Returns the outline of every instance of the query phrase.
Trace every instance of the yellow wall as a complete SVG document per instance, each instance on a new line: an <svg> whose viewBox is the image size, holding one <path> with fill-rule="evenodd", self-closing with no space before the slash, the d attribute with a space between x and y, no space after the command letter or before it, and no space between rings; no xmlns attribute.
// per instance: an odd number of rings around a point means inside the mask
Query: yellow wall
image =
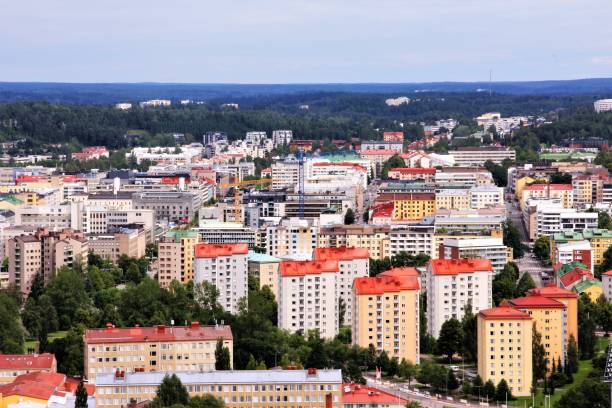
<svg viewBox="0 0 612 408"><path fill-rule="evenodd" d="M394 200L394 208L393 217L394 219L413 220L419 220L429 215L433 215L435 212L435 200Z"/></svg>
<svg viewBox="0 0 612 408"><path fill-rule="evenodd" d="M599 297L603 294L603 289L602 287L593 285L587 289L583 292L587 294L592 302L596 302Z"/></svg>
<svg viewBox="0 0 612 408"><path fill-rule="evenodd" d="M496 386L502 378L507 381L513 396L529 396L532 380L532 320L515 320L485 319L479 314L477 318L478 342L478 373L485 382L491 379Z"/></svg>
<svg viewBox="0 0 612 408"><path fill-rule="evenodd" d="M355 233L357 234L335 235L335 247L345 247L368 248L369 256L374 259L382 259L389 256L389 250L390 242L389 235L386 233L376 232L378 233L365 234ZM322 248L327 248L332 247L330 234L319 233L317 239L317 247Z"/></svg>
<svg viewBox="0 0 612 408"><path fill-rule="evenodd" d="M549 361L547 369L551 370L553 360L556 365L560 356L561 362L565 365L565 359L567 340L564 334L566 322L564 309L556 308L534 308L530 309L519 309L531 315L534 320L536 330L541 334L542 342L546 352L546 357Z"/></svg>
<svg viewBox="0 0 612 408"><path fill-rule="evenodd" d="M524 177L518 179L515 184L515 196L518 198L522 197L523 190L526 185L531 184L535 182L535 179L532 178L528 176L524 176Z"/></svg>
<svg viewBox="0 0 612 408"><path fill-rule="evenodd" d="M437 194L435 202L436 209L469 209L471 204L470 201L470 196L463 191L461 191L455 195L441 194Z"/></svg>
<svg viewBox="0 0 612 408"><path fill-rule="evenodd" d="M276 300L278 301L278 280L279 262L271 262L269 263L259 263L259 273L260 289L264 286L268 286L274 295Z"/></svg>
<svg viewBox="0 0 612 408"><path fill-rule="evenodd" d="M418 324L419 290L405 290L400 292L388 292L378 295L354 295L354 302L355 315L353 321L353 343L365 348L372 344L379 351L386 351L390 358L397 357L399 361L405 359L414 363L418 363L418 341L419 335ZM399 313L396 317L394 307L394 296L399 296ZM396 334L399 341L399 353L394 348L394 338ZM398 319L398 331L394 329L394 319ZM378 335L382 335L382 339L377 339ZM377 305L379 299L381 303Z"/></svg>
<svg viewBox="0 0 612 408"><path fill-rule="evenodd" d="M0 408L7 408L11 405L17 404L21 402L23 403L27 402L32 403L43 404L41 405L46 406L48 402L47 400L35 398L27 396L14 395L3 397L0 393Z"/></svg>
<svg viewBox="0 0 612 408"><path fill-rule="evenodd" d="M187 283L192 280L193 271L194 251L194 247L199 241L199 235L195 237L186 237L181 240L181 246L183 262L183 269L181 272L182 283Z"/></svg>

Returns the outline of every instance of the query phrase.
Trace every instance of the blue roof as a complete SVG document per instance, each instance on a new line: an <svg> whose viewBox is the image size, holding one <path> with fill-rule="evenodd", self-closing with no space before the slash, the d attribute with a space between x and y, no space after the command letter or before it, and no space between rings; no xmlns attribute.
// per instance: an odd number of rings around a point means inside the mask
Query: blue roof
<svg viewBox="0 0 612 408"><path fill-rule="evenodd" d="M270 255L259 253L252 251L248 251L248 261L250 261L264 263L280 262L280 259Z"/></svg>

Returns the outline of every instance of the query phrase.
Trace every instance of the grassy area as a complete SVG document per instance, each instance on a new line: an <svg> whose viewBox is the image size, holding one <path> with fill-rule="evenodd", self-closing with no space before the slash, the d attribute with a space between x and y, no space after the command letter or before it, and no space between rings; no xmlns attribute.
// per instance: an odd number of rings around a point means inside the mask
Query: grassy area
<svg viewBox="0 0 612 408"><path fill-rule="evenodd" d="M35 350L38 342L37 339L27 339L24 344L24 350L27 354L30 350ZM67 333L67 331L57 331L48 334L48 342L50 343L57 339L65 337Z"/></svg>
<svg viewBox="0 0 612 408"><path fill-rule="evenodd" d="M554 407L556 402L571 388L581 384L592 370L592 360L584 360L579 362L579 367L578 372L574 375L574 379L573 383L557 389L556 388L555 393L551 398L552 406ZM530 395L529 397L520 397L508 405L519 407L525 407L525 401L527 407L532 406L533 399ZM605 352L611 338L601 337L598 339L596 347L597 353L601 353ZM537 407L544 406L544 401L543 388L538 388L538 394L535 399L535 406Z"/></svg>

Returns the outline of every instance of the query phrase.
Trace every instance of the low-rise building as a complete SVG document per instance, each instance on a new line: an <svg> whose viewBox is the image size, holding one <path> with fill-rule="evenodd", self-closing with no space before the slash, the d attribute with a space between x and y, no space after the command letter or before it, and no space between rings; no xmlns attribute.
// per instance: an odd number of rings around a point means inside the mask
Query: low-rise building
<svg viewBox="0 0 612 408"><path fill-rule="evenodd" d="M248 244L205 244L199 243L194 246L195 255L193 279L195 283L207 282L215 286L219 292L219 302L224 309L229 312L235 314L239 313L239 304L242 299L246 299L248 295Z"/></svg>
<svg viewBox="0 0 612 408"><path fill-rule="evenodd" d="M406 406L409 401L405 399L376 388L365 385L352 383L343 385L343 394L342 396L343 408L402 408Z"/></svg>
<svg viewBox="0 0 612 408"><path fill-rule="evenodd" d="M470 204L470 208L479 209L494 206L504 205L504 188L493 185L481 185L472 187L469 191Z"/></svg>
<svg viewBox="0 0 612 408"><path fill-rule="evenodd" d="M53 373L57 371L57 363L54 355L49 353L44 353L40 354L0 354L0 384L14 381L17 376L33 372L48 372Z"/></svg>
<svg viewBox="0 0 612 408"><path fill-rule="evenodd" d="M485 147L461 147L455 150L449 151L449 153L453 156L457 166L483 166L487 161L491 161L496 164L500 164L505 160L516 161L516 153L514 149L507 147L487 146Z"/></svg>
<svg viewBox="0 0 612 408"><path fill-rule="evenodd" d="M581 232L564 231L552 235L550 240L551 254L551 259L558 259L556 254L558 245L570 242L586 240L590 242L592 253L592 260L594 265L600 265L604 260L604 253L612 244L612 231L604 229L588 229Z"/></svg>
<svg viewBox="0 0 612 408"><path fill-rule="evenodd" d="M268 408L272 406L306 406L314 408L340 408L342 404L342 373L340 369L326 370L309 369L307 370L250 370L203 372L177 373L178 378L187 389L190 396L202 396L209 394L222 400L226 408L238 408L246 406L254 408ZM133 399L137 402L150 401L156 397L156 391L166 374L162 372L142 373L109 374L98 377L96 384L96 407L101 408L118 408L126 405Z"/></svg>
<svg viewBox="0 0 612 408"><path fill-rule="evenodd" d="M573 189L571 184L532 184L524 187L521 195L519 198L521 209L523 209L529 198L559 198L561 201L562 207L568 209L573 207Z"/></svg>
<svg viewBox="0 0 612 408"><path fill-rule="evenodd" d="M529 314L510 307L506 302L498 307L482 310L477 314L478 362L478 373L484 383L490 380L497 385L503 378L507 382L511 393L515 396L529 396L532 383L532 336L533 320Z"/></svg>
<svg viewBox="0 0 612 408"><path fill-rule="evenodd" d="M400 361L405 359L416 364L419 360L419 306L420 280L419 273L413 268L395 268L379 274L375 277L366 277L356 278L353 285L354 307L355 313L352 325L353 343L365 348L373 345L379 353L384 351L392 358L396 358Z"/></svg>
<svg viewBox="0 0 612 408"><path fill-rule="evenodd" d="M435 182L436 168L416 168L402 167L400 168L393 168L388 171L388 178L403 181L413 181L420 180L426 182Z"/></svg>

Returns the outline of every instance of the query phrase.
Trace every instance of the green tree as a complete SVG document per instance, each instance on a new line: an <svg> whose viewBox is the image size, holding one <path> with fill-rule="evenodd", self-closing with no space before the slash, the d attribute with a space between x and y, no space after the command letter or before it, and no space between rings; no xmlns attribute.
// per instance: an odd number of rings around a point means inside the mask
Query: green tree
<svg viewBox="0 0 612 408"><path fill-rule="evenodd" d="M355 220L355 215L354 211L350 208L346 211L344 218L344 223L345 225L349 225L354 224Z"/></svg>
<svg viewBox="0 0 612 408"><path fill-rule="evenodd" d="M526 295L529 290L535 288L536 286L529 272L524 272L518 282L516 289L515 297L522 297Z"/></svg>
<svg viewBox="0 0 612 408"><path fill-rule="evenodd" d="M224 346L223 339L219 338L217 341L215 352L215 370L231 370L230 352L228 347Z"/></svg>
<svg viewBox="0 0 612 408"><path fill-rule="evenodd" d="M85 388L83 381L81 380L77 388L75 395L76 396L75 403L75 408L88 408L88 394Z"/></svg>
<svg viewBox="0 0 612 408"><path fill-rule="evenodd" d="M24 338L24 334L19 316L19 307L15 300L6 293L0 292L0 352L7 354L19 354L23 353Z"/></svg>
<svg viewBox="0 0 612 408"><path fill-rule="evenodd" d="M544 261L548 261L550 256L550 240L548 236L541 236L534 242L534 253L540 260Z"/></svg>
<svg viewBox="0 0 612 408"><path fill-rule="evenodd" d="M565 369L566 373L570 375L578 372L579 364L579 354L578 349L575 338L572 333L569 340L567 352L567 357Z"/></svg>
<svg viewBox="0 0 612 408"><path fill-rule="evenodd" d="M610 405L610 390L609 385L602 382L590 379L585 379L581 384L571 388L563 394L559 401L555 405L556 408L575 408L579 407L600 408L608 408Z"/></svg>
<svg viewBox="0 0 612 408"><path fill-rule="evenodd" d="M455 317L443 322L436 345L436 354L441 355L446 355L450 361L455 353L460 353L463 345L463 333L461 324Z"/></svg>
<svg viewBox="0 0 612 408"><path fill-rule="evenodd" d="M447 388L449 392L451 392L455 390L459 387L459 383L456 378L452 370L448 369L450 370L447 370Z"/></svg>
<svg viewBox="0 0 612 408"><path fill-rule="evenodd" d="M85 331L85 326L81 324L77 324L68 331L65 337L56 339L49 344L49 352L55 355L57 362L57 371L65 374L69 376L81 376L83 372L84 353L83 352L83 335Z"/></svg>
<svg viewBox="0 0 612 408"><path fill-rule="evenodd" d="M225 408L225 404L222 399L216 397L210 394L205 394L202 396L194 396L189 398L188 406L191 408Z"/></svg>
<svg viewBox="0 0 612 408"><path fill-rule="evenodd" d="M612 219L608 213L604 211L599 211L598 214L598 228L601 229L605 229L612 230Z"/></svg>
<svg viewBox="0 0 612 408"><path fill-rule="evenodd" d="M258 365L258 363L257 361L251 353L249 356L249 360L245 368L247 370L256 370Z"/></svg>
<svg viewBox="0 0 612 408"><path fill-rule="evenodd" d="M445 391L446 389L448 377L447 370L443 366L439 365L433 365L431 371L431 385L434 390L438 392Z"/></svg>
<svg viewBox="0 0 612 408"><path fill-rule="evenodd" d="M49 297L58 315L59 325L60 329L69 329L76 321L76 317L80 310L89 308L90 302L85 289L83 277L71 268L61 267L51 279L45 290L45 294Z"/></svg>
<svg viewBox="0 0 612 408"><path fill-rule="evenodd" d="M477 362L477 320L472 311L472 306L469 302L464 308L464 315L461 322L463 337L462 357L467 360Z"/></svg>
<svg viewBox="0 0 612 408"><path fill-rule="evenodd" d="M532 376L535 381L545 378L547 371L547 365L546 352L542 343L542 338L536 327L536 323L533 324L532 347Z"/></svg>
<svg viewBox="0 0 612 408"><path fill-rule="evenodd" d="M512 266L507 264L502 271L494 276L492 286L492 295L494 303L496 306L500 305L503 300L508 300L513 298L516 292L516 281L519 276L515 274L515 270Z"/></svg>
<svg viewBox="0 0 612 408"><path fill-rule="evenodd" d="M187 405L189 401L189 395L186 388L176 374L170 375L166 374L163 379L157 390L156 396L151 404L155 407L170 407L176 404Z"/></svg>
<svg viewBox="0 0 612 408"><path fill-rule="evenodd" d="M402 359L399 366L398 373L401 378L408 381L408 385L410 388L412 380L414 380L418 372L417 366L413 362Z"/></svg>
<svg viewBox="0 0 612 408"><path fill-rule="evenodd" d="M495 399L499 402L503 402L513 400L514 398L505 379L502 379L497 386L496 391Z"/></svg>
<svg viewBox="0 0 612 408"><path fill-rule="evenodd" d="M503 239L504 245L511 247L513 251L514 258L522 258L524 252L520 237L520 233L510 220L508 220L504 223L503 230Z"/></svg>
<svg viewBox="0 0 612 408"><path fill-rule="evenodd" d="M421 408L423 407L421 403L413 400L414 401L408 401L406 405L405 404L405 408Z"/></svg>
<svg viewBox="0 0 612 408"><path fill-rule="evenodd" d="M396 154L390 158L383 164L381 174L381 178L383 179L387 179L388 177L388 172L390 169L402 167L406 167L405 162L400 156Z"/></svg>
<svg viewBox="0 0 612 408"><path fill-rule="evenodd" d="M484 385L482 390L482 394L488 398L486 399L494 399L496 395L496 389L494 384L492 380L488 380Z"/></svg>

